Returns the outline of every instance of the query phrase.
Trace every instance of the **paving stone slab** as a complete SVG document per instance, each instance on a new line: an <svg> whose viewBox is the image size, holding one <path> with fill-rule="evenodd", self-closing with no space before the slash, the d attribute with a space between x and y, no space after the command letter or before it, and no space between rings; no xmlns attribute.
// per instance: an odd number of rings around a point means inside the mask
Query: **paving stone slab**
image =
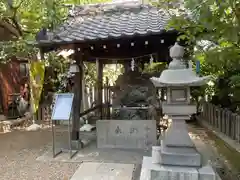
<svg viewBox="0 0 240 180"><path fill-rule="evenodd" d="M70 180L132 180L133 173L134 169L134 164L128 164L108 163L98 163L94 162L96 163L82 163Z"/></svg>
<svg viewBox="0 0 240 180"><path fill-rule="evenodd" d="M42 155L37 158L37 160L47 162L52 162L50 161L59 162L72 162L76 163L87 162L97 162L112 163L133 164L141 164L142 162L142 157L151 155L151 151L137 150L116 149L98 149L96 146L96 141L91 142L81 149L79 151L72 159L69 159L69 154L67 153L62 153L57 156L53 159L52 152L52 146L50 145Z"/></svg>

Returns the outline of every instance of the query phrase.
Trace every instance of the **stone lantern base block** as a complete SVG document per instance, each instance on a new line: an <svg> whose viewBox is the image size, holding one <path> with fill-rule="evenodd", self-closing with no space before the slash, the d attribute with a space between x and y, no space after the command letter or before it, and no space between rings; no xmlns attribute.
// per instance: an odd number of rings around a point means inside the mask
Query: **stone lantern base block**
<svg viewBox="0 0 240 180"><path fill-rule="evenodd" d="M199 167L201 164L201 155L198 153L188 153L190 154L185 153L173 152L169 152L162 150L161 155L161 162L163 165L167 165L184 166L188 166Z"/></svg>
<svg viewBox="0 0 240 180"><path fill-rule="evenodd" d="M143 157L142 169L141 171L140 180L190 180L221 180L219 177L210 166L206 166L199 169L194 167L174 166L169 166L158 164L153 164L152 161L152 157L145 157L147 156Z"/></svg>
<svg viewBox="0 0 240 180"><path fill-rule="evenodd" d="M173 166L168 166L157 164L153 164L152 162L152 158L150 157L143 157L142 171L141 174L140 180L173 180L171 179L178 180L199 180L198 177L198 172L196 168L187 167Z"/></svg>
<svg viewBox="0 0 240 180"><path fill-rule="evenodd" d="M200 167L201 165L201 156L194 148L182 147L170 147L165 146L164 142L162 142L161 153L160 152L161 160L161 164L165 165L184 166Z"/></svg>
<svg viewBox="0 0 240 180"><path fill-rule="evenodd" d="M220 180L220 179L214 171L212 167L208 165L206 166L205 166L201 168L197 171L199 171L199 180Z"/></svg>

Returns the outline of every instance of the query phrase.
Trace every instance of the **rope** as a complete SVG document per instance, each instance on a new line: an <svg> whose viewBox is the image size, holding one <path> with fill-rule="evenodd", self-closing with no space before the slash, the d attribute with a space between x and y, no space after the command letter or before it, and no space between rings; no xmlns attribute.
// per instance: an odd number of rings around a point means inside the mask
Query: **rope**
<svg viewBox="0 0 240 180"><path fill-rule="evenodd" d="M158 54L156 53L152 53L150 54L143 55L141 56L137 56L129 58L103 58L93 57L91 58L102 60L124 60L128 59L133 60L131 59L136 59L144 57L148 57L146 56L150 57Z"/></svg>

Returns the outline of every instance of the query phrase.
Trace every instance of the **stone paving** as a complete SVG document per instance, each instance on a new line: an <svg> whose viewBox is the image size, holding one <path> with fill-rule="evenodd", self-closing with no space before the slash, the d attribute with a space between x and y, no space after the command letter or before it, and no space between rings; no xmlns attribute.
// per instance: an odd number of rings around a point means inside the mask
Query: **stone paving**
<svg viewBox="0 0 240 180"><path fill-rule="evenodd" d="M134 166L134 164L129 164L109 163L104 163L90 162L88 163L82 163L78 169L74 174L71 179L72 180L132 180L133 176Z"/></svg>
<svg viewBox="0 0 240 180"><path fill-rule="evenodd" d="M36 159L39 161L46 162L69 162L73 163L92 162L96 162L113 163L134 164L141 164L143 156L150 155L150 151L136 150L113 149L98 149L96 146L96 141L93 140L88 142L90 144L86 144L86 146L82 149L71 159L69 159L69 154L67 153L62 153L57 156L53 159L52 151L52 147L48 146L47 150L40 156Z"/></svg>

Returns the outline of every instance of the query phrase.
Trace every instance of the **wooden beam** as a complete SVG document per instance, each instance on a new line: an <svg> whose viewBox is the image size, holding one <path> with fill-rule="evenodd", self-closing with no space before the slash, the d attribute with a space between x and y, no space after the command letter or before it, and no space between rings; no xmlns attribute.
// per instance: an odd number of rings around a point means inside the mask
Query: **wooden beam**
<svg viewBox="0 0 240 180"><path fill-rule="evenodd" d="M80 119L80 113L82 97L82 74L83 76L82 64L81 66L83 59L82 52L78 51L78 48L76 47L75 46L74 59L79 68L79 72L75 73L74 80L74 84L73 91L74 95L73 106L73 115L72 132L72 140L79 140Z"/></svg>
<svg viewBox="0 0 240 180"><path fill-rule="evenodd" d="M103 110L102 103L103 105L102 97L103 81L103 62L98 59L96 61L97 80L97 104L100 104L99 112L100 118L101 120L103 117Z"/></svg>

